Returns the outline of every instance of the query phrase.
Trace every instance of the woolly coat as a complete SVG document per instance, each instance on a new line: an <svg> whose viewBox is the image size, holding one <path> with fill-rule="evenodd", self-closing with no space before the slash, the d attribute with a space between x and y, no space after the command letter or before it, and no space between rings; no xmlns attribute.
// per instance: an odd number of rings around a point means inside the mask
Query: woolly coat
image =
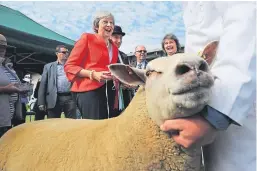
<svg viewBox="0 0 257 171"><path fill-rule="evenodd" d="M118 117L105 120L83 120L61 119L52 119L24 124L12 129L0 139L0 171L31 171L35 170L40 171L154 171L180 171L184 170L191 171L199 170L201 153L199 149L185 149L179 146L150 119L147 113L145 94L144 88L140 88L136 95L126 110Z"/></svg>

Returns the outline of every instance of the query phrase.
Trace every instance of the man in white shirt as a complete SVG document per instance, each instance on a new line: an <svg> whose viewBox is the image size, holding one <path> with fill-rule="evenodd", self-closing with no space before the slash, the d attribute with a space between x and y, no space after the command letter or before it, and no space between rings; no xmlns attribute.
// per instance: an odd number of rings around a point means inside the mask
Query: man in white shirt
<svg viewBox="0 0 257 171"><path fill-rule="evenodd" d="M137 45L139 46L136 46L135 51L136 61L132 61L131 64L132 66L137 68L140 69L145 69L147 65L146 57L147 55L147 51L145 47L146 46L141 45Z"/></svg>
<svg viewBox="0 0 257 171"><path fill-rule="evenodd" d="M185 52L196 53L204 48L206 44L214 40L219 40L219 46L217 52L215 61L211 69L212 72L217 78L214 85L210 102L203 112L198 116L192 118L171 120L165 122L160 128L165 131L170 130L179 130L179 135L174 135L173 139L178 143L185 147L189 147L196 144L200 144L204 145L210 143L206 138L211 141L215 138L213 142L204 148L206 165L206 171L252 171L256 169L256 113L253 106L256 96L256 54L255 50L256 44L256 2L193 2L187 2L184 6L184 19L186 30Z"/></svg>

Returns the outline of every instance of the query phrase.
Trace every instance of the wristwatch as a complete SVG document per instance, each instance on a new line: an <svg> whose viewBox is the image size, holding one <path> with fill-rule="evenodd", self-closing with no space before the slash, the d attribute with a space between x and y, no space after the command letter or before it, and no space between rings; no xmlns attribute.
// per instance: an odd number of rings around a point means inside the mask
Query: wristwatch
<svg viewBox="0 0 257 171"><path fill-rule="evenodd" d="M207 105L200 113L202 117L203 116L215 129L222 131L227 129L233 121L227 116L215 109L210 106Z"/></svg>

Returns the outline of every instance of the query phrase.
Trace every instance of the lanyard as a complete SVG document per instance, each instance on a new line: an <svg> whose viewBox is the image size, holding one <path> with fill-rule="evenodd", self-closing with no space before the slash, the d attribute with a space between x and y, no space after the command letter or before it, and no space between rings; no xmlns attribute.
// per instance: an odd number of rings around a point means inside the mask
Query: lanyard
<svg viewBox="0 0 257 171"><path fill-rule="evenodd" d="M120 53L118 53L118 57L121 64L125 64L124 63L121 57Z"/></svg>

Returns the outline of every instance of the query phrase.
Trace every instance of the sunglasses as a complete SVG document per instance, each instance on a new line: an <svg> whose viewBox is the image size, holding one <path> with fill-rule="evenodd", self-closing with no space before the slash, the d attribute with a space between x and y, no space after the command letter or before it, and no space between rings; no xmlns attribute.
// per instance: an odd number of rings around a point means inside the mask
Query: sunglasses
<svg viewBox="0 0 257 171"><path fill-rule="evenodd" d="M66 51L62 51L58 53L68 54L70 52Z"/></svg>
<svg viewBox="0 0 257 171"><path fill-rule="evenodd" d="M147 51L145 50L139 50L135 52L143 53L147 53Z"/></svg>

